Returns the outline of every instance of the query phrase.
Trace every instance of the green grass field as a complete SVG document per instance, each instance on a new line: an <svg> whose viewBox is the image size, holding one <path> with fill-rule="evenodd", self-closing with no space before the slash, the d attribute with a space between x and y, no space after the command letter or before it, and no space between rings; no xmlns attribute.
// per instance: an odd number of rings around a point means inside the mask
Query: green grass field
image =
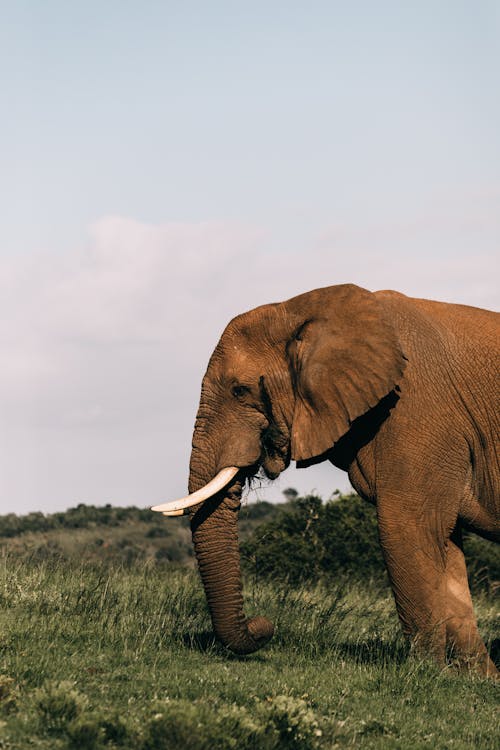
<svg viewBox="0 0 500 750"><path fill-rule="evenodd" d="M203 591L194 570L159 566L143 560L126 566L109 563L26 559L4 552L0 567L0 748L136 748L140 750L166 749L271 748L499 748L498 690L491 681L456 674L451 666L445 671L407 656L389 589L378 584L325 584L294 589L247 580L245 590L247 614L264 613L276 623L276 636L266 648L248 657L235 657L213 641ZM475 597L482 632L487 641L494 639L498 615L492 599L485 591Z"/></svg>

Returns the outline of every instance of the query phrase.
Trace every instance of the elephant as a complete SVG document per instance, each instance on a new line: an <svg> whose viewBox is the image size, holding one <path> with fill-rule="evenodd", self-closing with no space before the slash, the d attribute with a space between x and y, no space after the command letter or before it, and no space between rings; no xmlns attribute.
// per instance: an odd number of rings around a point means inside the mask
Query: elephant
<svg viewBox="0 0 500 750"><path fill-rule="evenodd" d="M499 492L497 371L499 359L499 314L476 307L413 298L391 290L372 292L350 283L316 289L283 302L263 305L234 318L226 327L210 359L203 381L192 443L188 498L154 507L166 515L190 514L193 543L215 633L219 640L237 654L248 654L262 647L273 636L273 624L263 616L244 617L237 523L243 486L260 470L273 480L294 460L300 468L325 460L346 471L358 495L376 506L380 542L400 622L414 648L445 665L446 649L451 647L461 667L489 675L499 675L480 636L473 608L462 545L462 529L471 530L489 540L500 541Z"/></svg>

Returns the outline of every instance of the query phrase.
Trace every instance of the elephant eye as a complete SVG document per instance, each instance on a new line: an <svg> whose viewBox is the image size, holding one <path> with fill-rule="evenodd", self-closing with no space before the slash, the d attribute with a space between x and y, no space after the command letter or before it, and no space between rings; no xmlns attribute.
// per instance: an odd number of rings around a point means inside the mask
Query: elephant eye
<svg viewBox="0 0 500 750"><path fill-rule="evenodd" d="M250 392L250 388L244 385L236 385L232 386L231 391L232 395L236 398L240 398L247 393Z"/></svg>

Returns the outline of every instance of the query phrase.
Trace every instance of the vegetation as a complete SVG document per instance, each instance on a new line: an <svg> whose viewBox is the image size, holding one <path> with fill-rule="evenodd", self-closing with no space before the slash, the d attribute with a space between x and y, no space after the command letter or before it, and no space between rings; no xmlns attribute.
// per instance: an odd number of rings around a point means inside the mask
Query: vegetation
<svg viewBox="0 0 500 750"><path fill-rule="evenodd" d="M247 614L265 613L276 623L276 636L266 648L248 657L233 656L212 638L204 595L188 554L179 562L156 556L157 548L189 535L185 520L167 520L137 509L86 509L49 517L44 531L28 528L0 539L0 747L4 749L136 748L140 750L268 749L379 748L497 748L500 741L495 690L491 682L470 676L457 676L452 665L444 671L410 656L400 631L390 591L377 565L372 509L351 497L321 505L316 498L290 498L283 507L249 506L242 519L247 571L245 593ZM492 646L496 621L493 575L498 559L485 542L482 572L478 567L476 603L482 633ZM292 564L288 578L283 569L284 554L302 538L307 577ZM119 554L119 540L125 538L142 552L134 556ZM329 548L338 543L347 574L341 574ZM105 540L87 555L80 554L94 534ZM329 538L344 523L344 542ZM42 554L44 540L49 547L57 542L57 551ZM356 549L356 528L361 540ZM69 526L79 516L79 526ZM371 573L362 576L362 565ZM265 543L272 553L264 554Z"/></svg>
<svg viewBox="0 0 500 750"><path fill-rule="evenodd" d="M246 569L254 578L285 581L293 585L319 579L373 580L378 584L388 584L381 548L379 543L375 509L356 495L336 496L326 503L316 496L299 497L288 489L288 502L278 507L274 517L259 524L241 545ZM493 593L500 584L500 548L472 534L465 534L464 539L464 548L468 563L470 584L474 592L483 589Z"/></svg>
<svg viewBox="0 0 500 750"><path fill-rule="evenodd" d="M193 567L193 553L188 519L184 517L167 521L161 514L153 513L148 509L114 507L110 505L100 507L80 505L65 512L51 514L33 513L23 516L12 514L0 516L0 548L12 555L40 562L47 560L95 562L102 565L111 564L130 565L140 561L160 565L176 563ZM258 524L275 516L278 512L276 506L266 502L245 506L241 514L241 526L242 538L246 538Z"/></svg>

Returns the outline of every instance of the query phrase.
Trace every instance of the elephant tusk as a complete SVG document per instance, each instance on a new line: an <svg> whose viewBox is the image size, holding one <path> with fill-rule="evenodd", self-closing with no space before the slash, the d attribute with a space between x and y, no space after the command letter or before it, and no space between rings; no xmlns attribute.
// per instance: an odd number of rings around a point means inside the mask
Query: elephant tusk
<svg viewBox="0 0 500 750"><path fill-rule="evenodd" d="M227 485L235 476L238 472L240 468L232 466L222 469L212 480L195 492L183 498L159 505L153 506L150 510L163 513L168 516L175 516L184 515L187 509L204 501L213 496Z"/></svg>
<svg viewBox="0 0 500 750"><path fill-rule="evenodd" d="M162 515L169 516L169 517L178 516L182 516L187 515L189 514L189 510L187 507L186 509L174 510L166 511L162 511ZM152 510L154 510L153 507Z"/></svg>

